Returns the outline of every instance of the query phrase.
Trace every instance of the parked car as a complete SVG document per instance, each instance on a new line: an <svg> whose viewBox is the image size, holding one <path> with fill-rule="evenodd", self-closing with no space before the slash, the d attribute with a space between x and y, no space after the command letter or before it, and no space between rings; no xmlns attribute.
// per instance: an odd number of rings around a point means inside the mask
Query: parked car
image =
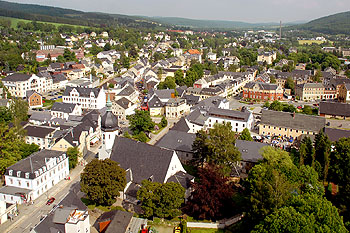
<svg viewBox="0 0 350 233"><path fill-rule="evenodd" d="M54 199L56 198L52 197L47 201L46 205L50 205L56 200Z"/></svg>
<svg viewBox="0 0 350 233"><path fill-rule="evenodd" d="M302 109L302 106L300 105L296 107L299 109Z"/></svg>

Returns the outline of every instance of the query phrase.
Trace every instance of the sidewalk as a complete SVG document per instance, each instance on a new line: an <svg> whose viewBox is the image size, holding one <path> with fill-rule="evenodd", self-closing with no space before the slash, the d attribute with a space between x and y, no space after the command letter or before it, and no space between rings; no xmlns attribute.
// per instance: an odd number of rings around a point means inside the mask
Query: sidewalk
<svg viewBox="0 0 350 233"><path fill-rule="evenodd" d="M0 232L30 232L30 229L40 222L41 217L48 214L52 209L54 205L61 201L67 194L73 184L80 180L80 174L85 167L78 165L75 169L71 170L70 173L71 180L63 180L61 181L45 193L35 200L33 205L22 204L18 206L19 216L15 217L13 221L8 221L0 225ZM46 205L47 200L51 197L55 197L57 199L50 205Z"/></svg>

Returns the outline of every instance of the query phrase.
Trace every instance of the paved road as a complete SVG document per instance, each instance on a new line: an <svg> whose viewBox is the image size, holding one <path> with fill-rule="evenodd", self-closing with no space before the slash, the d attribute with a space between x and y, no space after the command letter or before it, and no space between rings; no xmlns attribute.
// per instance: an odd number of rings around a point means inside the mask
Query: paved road
<svg viewBox="0 0 350 233"><path fill-rule="evenodd" d="M68 193L72 185L80 180L80 174L84 168L83 166L77 164L77 167L70 172L71 180L63 180L61 181L47 192L36 199L33 205L28 205L24 204L18 206L19 214L13 221L8 221L5 223L0 225L0 232L19 233L29 233L34 226L39 223L42 216L46 215L52 210L53 206L62 200ZM54 203L48 206L46 203L49 197L55 197L56 199ZM90 160L94 153L97 148L93 148L93 152L89 154L88 160Z"/></svg>
<svg viewBox="0 0 350 233"><path fill-rule="evenodd" d="M151 139L148 143L148 144L153 145L163 137L176 122L180 120L178 119L166 119L168 120L168 124L162 131L157 134L151 134Z"/></svg>

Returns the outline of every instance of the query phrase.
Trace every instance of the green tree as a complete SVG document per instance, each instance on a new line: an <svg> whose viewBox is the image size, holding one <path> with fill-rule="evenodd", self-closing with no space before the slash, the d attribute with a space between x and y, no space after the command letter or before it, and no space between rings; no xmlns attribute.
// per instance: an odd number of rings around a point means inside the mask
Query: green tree
<svg viewBox="0 0 350 233"><path fill-rule="evenodd" d="M181 86L185 85L184 78L184 74L182 70L177 70L174 75L175 79L175 83L180 86Z"/></svg>
<svg viewBox="0 0 350 233"><path fill-rule="evenodd" d="M158 85L158 89L175 89L176 87L175 78L173 77L170 76L166 77L164 82L160 82Z"/></svg>
<svg viewBox="0 0 350 233"><path fill-rule="evenodd" d="M285 88L287 89L291 89L291 93L294 94L295 94L295 84L294 80L290 77L288 77L285 84Z"/></svg>
<svg viewBox="0 0 350 233"><path fill-rule="evenodd" d="M320 170L315 169L319 172L319 177L323 177L323 180L326 181L328 174L329 166L330 162L331 142L326 134L324 134L323 130L319 130L321 131L315 136L315 159L320 165Z"/></svg>
<svg viewBox="0 0 350 233"><path fill-rule="evenodd" d="M235 139L236 135L232 130L231 124L229 122L222 124L214 124L213 128L209 129L209 136L206 141L209 151L208 163L213 163L218 165L222 165L228 168L233 168L237 161L241 161L241 155L235 146Z"/></svg>
<svg viewBox="0 0 350 233"><path fill-rule="evenodd" d="M193 158L193 162L196 164L204 166L203 165L205 161L206 161L210 154L209 148L207 144L207 139L208 137L205 131L203 130L201 130L196 133L196 137L192 144Z"/></svg>
<svg viewBox="0 0 350 233"><path fill-rule="evenodd" d="M6 168L14 164L18 161L22 159L21 150L20 152L21 145L25 144L24 143L24 138L22 134L23 133L19 133L19 128L15 126L15 127L10 128L6 125L4 124L0 124L0 174L4 174Z"/></svg>
<svg viewBox="0 0 350 233"><path fill-rule="evenodd" d="M129 121L130 127L134 134L135 135L139 134L141 132L149 132L152 130L153 130L155 124L154 123L151 118L149 111L146 111L136 110L134 114L127 117Z"/></svg>
<svg viewBox="0 0 350 233"><path fill-rule="evenodd" d="M28 108L29 110L28 103L24 100L15 98L11 100L13 101L12 102L10 106L10 110L13 116L14 116L14 120L20 123L21 121L25 121L28 120Z"/></svg>
<svg viewBox="0 0 350 233"><path fill-rule="evenodd" d="M67 155L69 159L69 169L71 169L75 168L78 162L78 158L79 156L80 158L81 154L78 149L77 147L71 147L67 149Z"/></svg>
<svg viewBox="0 0 350 233"><path fill-rule="evenodd" d="M290 205L279 209L265 218L263 222L256 226L254 232L260 232L272 233L283 232L348 232L345 227L343 221L335 207L329 201L322 197L316 195L307 194L293 197Z"/></svg>
<svg viewBox="0 0 350 233"><path fill-rule="evenodd" d="M163 128L167 126L168 122L166 118L163 116L160 123L161 127L163 127Z"/></svg>
<svg viewBox="0 0 350 233"><path fill-rule="evenodd" d="M251 136L250 131L249 132L248 128L245 128L241 133L239 137L240 140L251 141L253 140Z"/></svg>
<svg viewBox="0 0 350 233"><path fill-rule="evenodd" d="M135 139L141 142L147 142L149 138L148 139L147 135L142 131L136 135L134 135L134 139Z"/></svg>
<svg viewBox="0 0 350 233"><path fill-rule="evenodd" d="M141 187L137 193L137 199L141 201L141 207L143 211L143 215L148 218L154 216L154 217L169 218L173 218L181 214L180 208L184 202L185 193L185 189L178 183L171 182L163 184L146 180L144 180Z"/></svg>
<svg viewBox="0 0 350 233"><path fill-rule="evenodd" d="M108 159L102 160L95 159L88 163L81 174L80 179L81 191L87 195L88 199L99 205L110 205L114 203L119 195L121 191L123 191L126 185L126 174L125 170L120 167L118 163L112 160Z"/></svg>
<svg viewBox="0 0 350 233"><path fill-rule="evenodd" d="M20 149L21 158L23 159L36 152L40 150L40 147L37 145L33 143L31 144L22 143L21 145L20 143L19 151Z"/></svg>

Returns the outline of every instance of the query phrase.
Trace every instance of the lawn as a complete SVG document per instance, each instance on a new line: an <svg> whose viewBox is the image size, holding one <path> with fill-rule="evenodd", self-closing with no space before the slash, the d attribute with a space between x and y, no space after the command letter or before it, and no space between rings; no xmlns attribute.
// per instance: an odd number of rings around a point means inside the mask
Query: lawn
<svg viewBox="0 0 350 233"><path fill-rule="evenodd" d="M310 45L314 43L316 44L320 44L324 43L324 41L316 40L298 40L298 43L301 45L306 44Z"/></svg>
<svg viewBox="0 0 350 233"><path fill-rule="evenodd" d="M190 232L193 233L225 233L225 230L219 229L215 229L199 228L189 228Z"/></svg>

